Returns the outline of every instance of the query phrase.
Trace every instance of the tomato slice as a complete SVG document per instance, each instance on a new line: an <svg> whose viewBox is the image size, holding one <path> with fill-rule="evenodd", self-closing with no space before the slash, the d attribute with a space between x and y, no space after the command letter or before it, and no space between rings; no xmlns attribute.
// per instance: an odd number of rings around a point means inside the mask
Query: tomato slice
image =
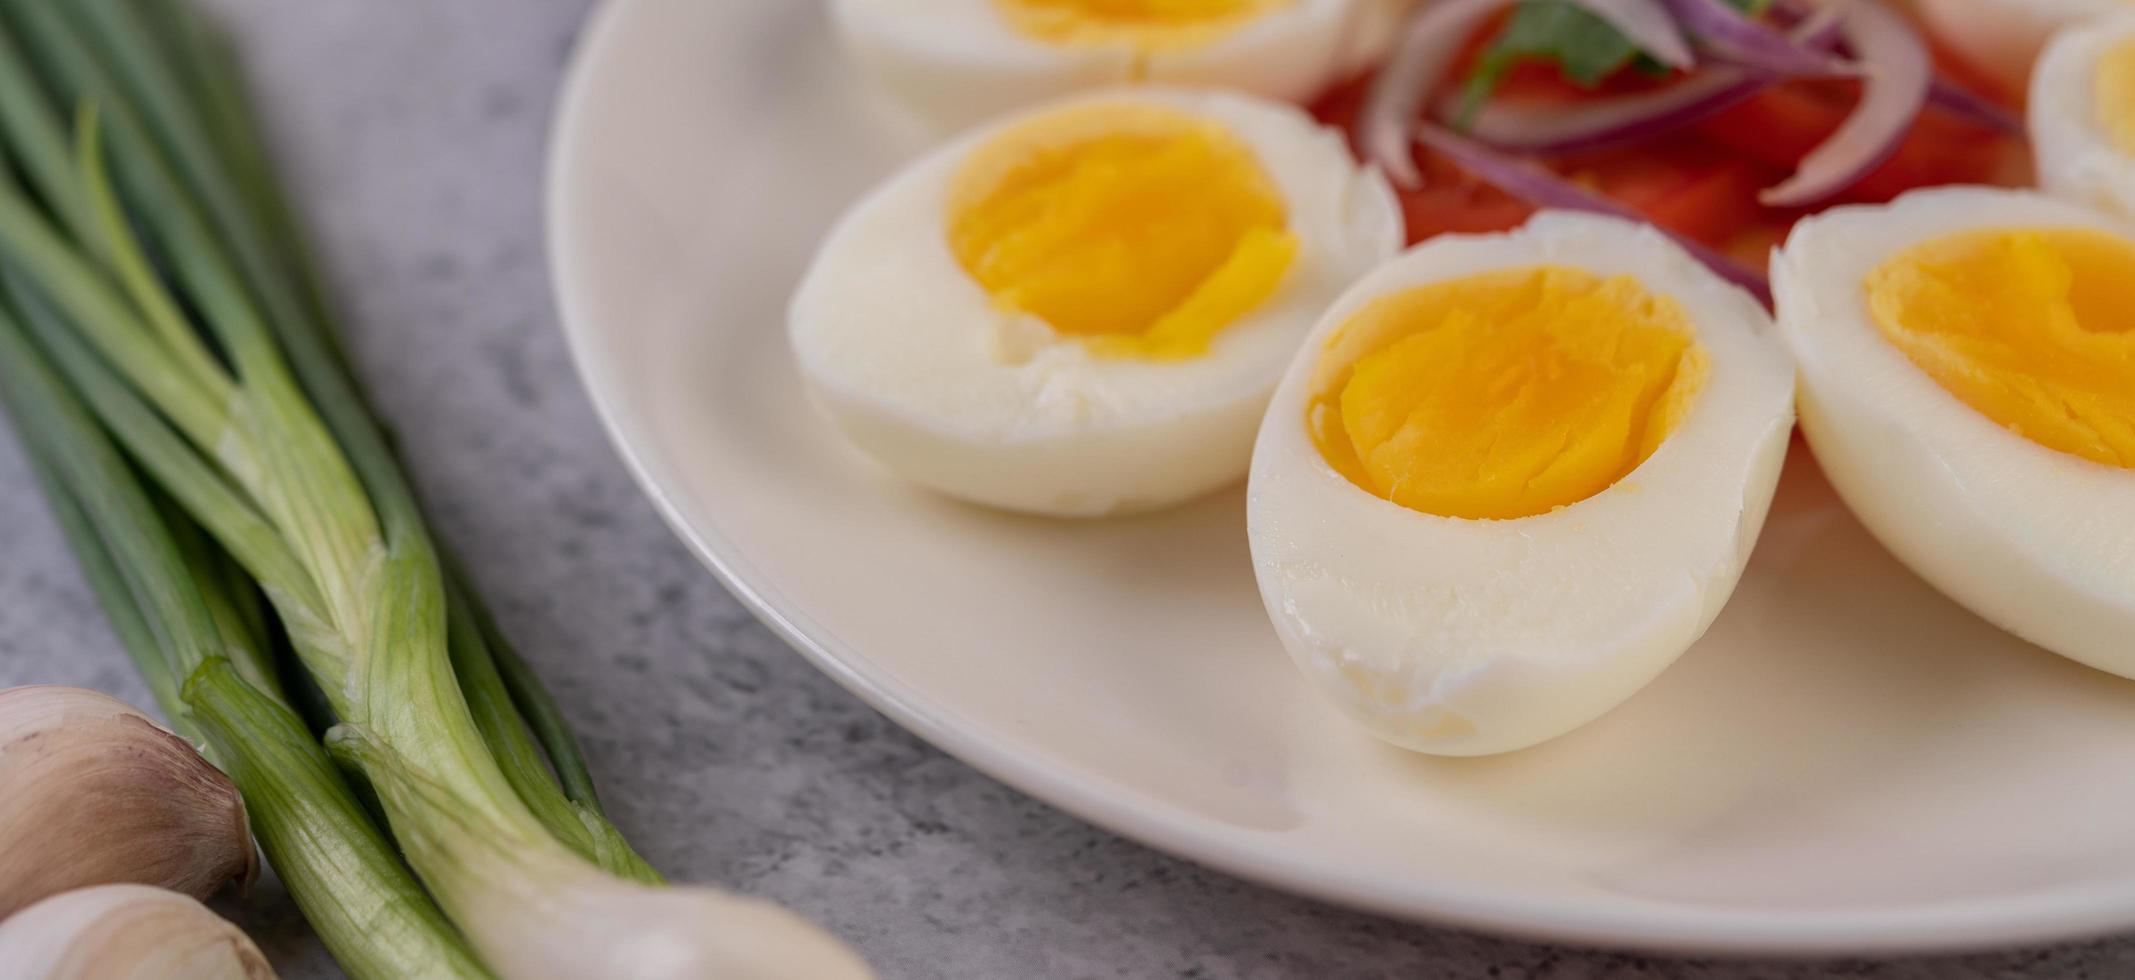
<svg viewBox="0 0 2135 980"><path fill-rule="evenodd" d="M1321 93L1306 109L1322 124L1350 131L1354 130L1354 123L1375 76L1375 72L1367 72L1332 87Z"/></svg>
<svg viewBox="0 0 2135 980"><path fill-rule="evenodd" d="M1489 233L1509 230L1525 223L1535 209L1437 156L1423 153L1418 160L1425 181L1419 189L1397 191L1404 214L1410 244L1448 233Z"/></svg>
<svg viewBox="0 0 2135 980"><path fill-rule="evenodd" d="M1568 159L1559 165L1560 171L1639 212L1658 225L1716 247L1724 247L1749 226L1762 219L1765 210L1756 199L1757 191L1771 181L1769 170L1694 135L1683 134L1642 143L1638 146Z"/></svg>

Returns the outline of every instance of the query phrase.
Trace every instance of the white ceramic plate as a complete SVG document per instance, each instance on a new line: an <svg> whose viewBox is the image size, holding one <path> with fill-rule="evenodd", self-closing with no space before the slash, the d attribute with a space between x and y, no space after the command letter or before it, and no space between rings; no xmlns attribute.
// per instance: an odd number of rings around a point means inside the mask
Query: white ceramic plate
<svg viewBox="0 0 2135 980"><path fill-rule="evenodd" d="M981 512L901 485L845 446L803 400L783 339L783 305L816 240L840 209L917 146L886 125L834 47L818 3L801 0L610 0L583 40L554 136L548 200L554 273L571 347L613 437L671 524L729 587L816 665L901 724L984 771L1118 833L1264 883L1394 915L1573 942L1679 950L1806 953L1947 949L2088 935L2135 925L2135 686L2068 663L1989 628L1905 573L1838 505L1799 444L1748 576L1710 634L1654 686L1591 727L1536 750L1488 760L1432 760L1381 747L1323 707L1287 663L1254 590L1237 491L1149 518L1062 524Z"/></svg>

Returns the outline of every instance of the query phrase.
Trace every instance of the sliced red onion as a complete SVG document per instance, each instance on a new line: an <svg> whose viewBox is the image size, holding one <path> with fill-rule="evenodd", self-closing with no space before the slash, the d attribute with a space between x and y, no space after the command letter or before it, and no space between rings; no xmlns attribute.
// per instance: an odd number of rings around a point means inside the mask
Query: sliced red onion
<svg viewBox="0 0 2135 980"><path fill-rule="evenodd" d="M1839 43L1845 5L1841 0L1796 10L1794 14L1795 21L1787 33L1793 40L1816 51L1829 52ZM1782 3L1778 6L1782 11L1787 10L1790 5Z"/></svg>
<svg viewBox="0 0 2135 980"><path fill-rule="evenodd" d="M1838 6L1818 7L1785 32L1746 16L1720 0L1663 0L1713 52L1732 66L1707 68L1665 89L1585 100L1573 107L1533 108L1498 99L1481 108L1465 131L1494 147L1532 152L1564 152L1632 142L1691 124L1728 108L1778 82L1803 77L1849 77L1857 74L1855 67L1829 50L1838 40ZM1449 95L1438 108L1441 119L1451 119L1458 102Z"/></svg>
<svg viewBox="0 0 2135 980"><path fill-rule="evenodd" d="M1857 0L1846 7L1841 27L1843 39L1855 55L1863 80L1863 93L1857 106L1837 131L1803 158L1793 176L1760 194L1760 201L1770 206L1797 207L1818 203L1853 184L1893 154L1924 106L1932 87L1933 67L1927 46L1907 21L1879 3Z"/></svg>
<svg viewBox="0 0 2135 980"><path fill-rule="evenodd" d="M1366 158L1381 168L1399 187L1414 188L1423 180L1412 159L1409 135L1422 110L1471 36L1487 18L1519 0L1435 0L1412 13L1400 43L1372 86L1360 115L1359 138ZM1645 53L1670 66L1687 69L1695 62L1687 43L1660 0L1571 0L1620 31Z"/></svg>
<svg viewBox="0 0 2135 980"><path fill-rule="evenodd" d="M1421 110L1471 36L1486 19L1517 0L1437 0L1412 13L1399 44L1371 86L1359 118L1359 138L1364 155L1400 187L1412 189L1421 185L1422 177L1415 164L1409 135Z"/></svg>
<svg viewBox="0 0 2135 980"><path fill-rule="evenodd" d="M1661 0L1689 34L1693 35L1700 45L1729 63L1784 77L1812 75L1829 71L1833 59L1827 47L1806 43L1801 36L1790 36L1744 13L1723 0ZM1812 16L1825 16L1824 26L1810 25L1835 40L1836 20L1829 19L1835 7L1825 7Z"/></svg>
<svg viewBox="0 0 2135 980"><path fill-rule="evenodd" d="M1499 149L1546 153L1575 151L1633 142L1687 126L1731 107L1765 89L1772 81L1735 68L1718 67L1702 70L1662 89L1583 100L1570 107L1523 105L1516 100L1494 99L1478 110L1464 130L1474 138ZM1461 108L1457 95L1441 99L1439 118L1449 118Z"/></svg>
<svg viewBox="0 0 2135 980"><path fill-rule="evenodd" d="M1688 30L1722 62L1787 78L1820 77L1858 77L1859 65L1838 56L1833 49L1841 39L1846 4L1834 3L1813 6L1803 3L1781 3L1779 9L1798 20L1785 31L1746 15L1722 0L1664 0ZM2022 120L2009 110L1938 76L1932 83L1928 100L1935 106L2006 134L2020 134L2025 130Z"/></svg>
<svg viewBox="0 0 2135 980"><path fill-rule="evenodd" d="M1933 81L1929 95L1930 104L1956 115L2008 135L2023 136L2027 126L2017 113L1937 74ZM1798 42L1817 51L1832 52L1841 40L1845 0L1829 0L1821 5L1809 5L1793 0L1780 0L1779 9L1794 11L1800 16L1788 33ZM1845 62L1847 74L1859 74L1851 62Z"/></svg>
<svg viewBox="0 0 2135 980"><path fill-rule="evenodd" d="M1417 138L1422 144L1508 194L1541 208L1554 208L1603 214L1652 225L1650 219L1623 205L1523 159L1503 154L1489 147L1432 124L1420 125ZM1655 226L1719 276L1746 289L1769 307L1772 297L1767 276L1696 240Z"/></svg>
<svg viewBox="0 0 2135 980"><path fill-rule="evenodd" d="M1712 52L1731 66L1705 69L1669 87L1629 95L1596 97L1569 107L1523 107L1515 101L1494 100L1479 110L1465 131L1493 147L1531 152L1565 152L1633 142L1691 124L1724 110L1778 82L1804 77L1853 77L1856 67L1830 51L1839 39L1839 6L1816 7L1784 31L1745 15L1721 0L1661 0ZM1454 96L1439 100L1438 117L1450 120L1460 108Z"/></svg>

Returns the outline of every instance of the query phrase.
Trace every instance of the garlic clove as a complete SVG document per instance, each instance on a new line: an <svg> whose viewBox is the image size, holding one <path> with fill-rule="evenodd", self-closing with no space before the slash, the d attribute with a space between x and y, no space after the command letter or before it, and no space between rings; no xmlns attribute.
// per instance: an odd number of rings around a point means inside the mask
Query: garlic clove
<svg viewBox="0 0 2135 980"><path fill-rule="evenodd" d="M233 880L248 884L258 869L242 800L232 782L185 741L121 701L93 691L59 686L33 686L0 690L0 918L47 896L91 885L125 882L154 885L202 898Z"/></svg>
<svg viewBox="0 0 2135 980"><path fill-rule="evenodd" d="M143 885L113 884L78 889L44 899L0 922L0 974L15 980L272 980L276 975L258 949L244 933L187 895Z"/></svg>

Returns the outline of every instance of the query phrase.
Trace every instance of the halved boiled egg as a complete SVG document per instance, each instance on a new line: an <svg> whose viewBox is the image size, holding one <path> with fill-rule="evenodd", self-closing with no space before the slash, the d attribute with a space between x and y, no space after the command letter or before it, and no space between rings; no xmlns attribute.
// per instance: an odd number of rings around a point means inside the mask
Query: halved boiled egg
<svg viewBox="0 0 2135 980"><path fill-rule="evenodd" d="M1780 324L1801 365L1801 425L1828 478L1865 526L1921 577L1987 620L2039 645L2107 671L2135 675L2135 422L2135 228L2101 212L2037 193L1979 188L1916 191L1887 206L1838 208L1796 226L1774 263Z"/></svg>
<svg viewBox="0 0 2135 980"><path fill-rule="evenodd" d="M2123 6L2124 14L2096 19L2058 34L2040 61L2033 77L2028 119L2040 181L2047 190L2135 217L2135 6Z"/></svg>
<svg viewBox="0 0 2135 980"><path fill-rule="evenodd" d="M2036 58L2051 35L2061 29L2101 15L2128 9L2128 0L1917 0L1916 9L1935 38L1971 65L1998 79L2012 93L2023 92Z"/></svg>
<svg viewBox="0 0 2135 980"><path fill-rule="evenodd" d="M833 14L847 46L884 85L934 124L956 128L1010 109L1096 86L1142 81L1217 85L1281 100L1302 101L1359 68L1389 43L1398 13L1412 0L833 0Z"/></svg>
<svg viewBox="0 0 2135 980"><path fill-rule="evenodd" d="M960 498L1007 509L1063 516L1099 515L1159 507L1232 483L1244 474L1261 413L1283 369L1316 316L1356 277L1398 251L1403 235L1401 213L1384 179L1357 166L1340 136L1291 106L1226 93L1142 88L1077 99L1022 115L965 137L900 172L847 213L824 242L791 303L789 334L806 385L856 444L902 476Z"/></svg>
<svg viewBox="0 0 2135 980"><path fill-rule="evenodd" d="M1382 739L1431 754L1474 755L1519 749L1574 730L1632 696L1702 636L1733 590L1765 518L1791 434L1793 371L1762 307L1647 225L1548 211L1508 235L1437 237L1368 276L1330 309L1283 380L1263 424L1250 475L1248 513L1252 553L1265 605L1294 661L1324 694Z"/></svg>

